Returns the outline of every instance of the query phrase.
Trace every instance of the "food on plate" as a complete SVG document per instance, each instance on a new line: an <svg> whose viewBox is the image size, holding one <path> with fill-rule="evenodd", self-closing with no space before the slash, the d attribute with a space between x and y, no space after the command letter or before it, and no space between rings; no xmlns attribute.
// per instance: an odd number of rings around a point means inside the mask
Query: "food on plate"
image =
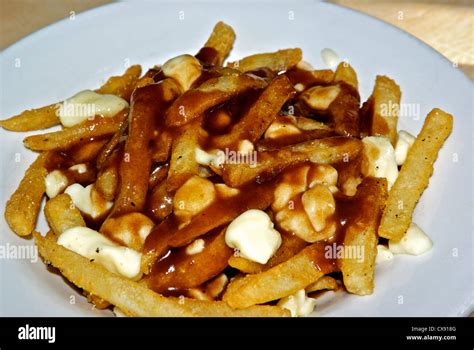
<svg viewBox="0 0 474 350"><path fill-rule="evenodd" d="M302 59L303 50L296 48L253 54L230 63L224 63L234 44L235 32L229 25L219 22L197 55L181 54L143 72L140 65L130 66L123 75L111 77L100 89L82 91L58 103L27 111L0 122L0 126L10 131L32 131L57 126L61 129L24 138L25 147L39 153L5 206L5 219L13 231L20 236L33 235L42 259L83 291L89 302L99 309L110 308L118 315L134 316L221 317L254 317L307 316L317 307L319 294L329 292L371 295L376 287L375 264L393 260L393 254L421 255L431 249L432 241L412 220L413 211L428 183L439 151L452 130L453 117L437 108L430 112L418 137L397 128L401 91L394 79L378 75L371 96L361 105L359 78L351 64L341 61L335 70L315 69ZM50 229L44 236L36 231L36 222L45 196L44 214Z"/></svg>

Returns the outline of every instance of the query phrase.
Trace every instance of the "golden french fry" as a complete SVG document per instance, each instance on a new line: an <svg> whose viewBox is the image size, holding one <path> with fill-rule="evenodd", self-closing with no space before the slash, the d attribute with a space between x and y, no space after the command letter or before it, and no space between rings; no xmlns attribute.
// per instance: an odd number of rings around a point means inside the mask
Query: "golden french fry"
<svg viewBox="0 0 474 350"><path fill-rule="evenodd" d="M0 126L8 130L13 131L17 131L21 132L38 130L42 129L49 128L56 125L60 123L57 113L57 104L52 104L47 106L35 109L27 110L23 112L18 115L12 117L5 120L0 121Z"/></svg>
<svg viewBox="0 0 474 350"><path fill-rule="evenodd" d="M131 65L126 71L123 75L110 77L105 84L95 91L101 94L110 94L118 96L128 101L129 101L132 93L139 79L142 70L140 65Z"/></svg>
<svg viewBox="0 0 474 350"><path fill-rule="evenodd" d="M18 115L2 121L0 121L0 126L11 131L31 131L49 128L58 124L61 123L57 114L57 110L59 103L55 103L50 105L35 109L27 110ZM141 73L141 67L138 65L129 67L123 76L110 77L109 79L103 86L96 90L97 93L106 94L113 94L122 97L128 101L138 79Z"/></svg>
<svg viewBox="0 0 474 350"><path fill-rule="evenodd" d="M116 192L119 185L119 177L118 166L113 165L107 167L100 172L97 177L95 184L95 188L103 197L107 201L112 201L115 197Z"/></svg>
<svg viewBox="0 0 474 350"><path fill-rule="evenodd" d="M338 262L343 275L344 286L348 292L360 295L365 295L373 293L374 283L374 271L378 240L377 233L377 229L385 202L387 197L387 182L385 178L378 178L366 177L358 187L353 203L357 208L357 213L349 219L345 226L345 233L343 242L343 246L346 254ZM356 253L361 251L361 255Z"/></svg>
<svg viewBox="0 0 474 350"><path fill-rule="evenodd" d="M288 77L294 86L295 85L300 84L299 87L302 90L315 86L321 86L330 85L333 81L335 72L329 69L315 70L307 70L294 67L285 73Z"/></svg>
<svg viewBox="0 0 474 350"><path fill-rule="evenodd" d="M266 82L262 79L255 76L244 74L231 74L210 79L205 82L195 89L190 90L186 92L177 99L166 112L166 124L169 126L180 126L190 122L192 120L199 117L207 110L230 99L231 98L251 89L260 89L266 87Z"/></svg>
<svg viewBox="0 0 474 350"><path fill-rule="evenodd" d="M305 289L306 293L310 293L323 290L337 290L338 286L337 281L333 278L329 276L323 276L315 282L311 284L307 287Z"/></svg>
<svg viewBox="0 0 474 350"><path fill-rule="evenodd" d="M295 66L302 58L302 52L300 48L296 48L292 49L285 49L274 52L251 55L244 58L238 61L227 64L229 67L237 69L242 72L247 72L257 70L263 68L267 68L279 72L286 71Z"/></svg>
<svg viewBox="0 0 474 350"><path fill-rule="evenodd" d="M385 76L377 76L374 88L372 94L364 105L363 109L364 113L362 123L365 127L370 135L381 136L387 136L395 148L397 137L397 126L399 113L401 94L400 88L395 81Z"/></svg>
<svg viewBox="0 0 474 350"><path fill-rule="evenodd" d="M189 307L180 304L178 300L166 298L152 291L141 284L124 278L109 271L100 265L67 249L51 240L46 239L39 234L35 232L34 235L39 252L45 261L60 270L63 276L80 288L84 289L90 293L103 299L118 307L128 315L132 316L151 317L184 317L195 316Z"/></svg>
<svg viewBox="0 0 474 350"><path fill-rule="evenodd" d="M211 34L207 41L204 45L202 49L196 54L196 58L207 64L212 65L222 66L223 62L230 52L233 46L235 39L235 33L231 26L228 25L221 21L215 25Z"/></svg>
<svg viewBox="0 0 474 350"><path fill-rule="evenodd" d="M341 81L346 83L358 90L358 80L357 75L355 71L352 66L351 66L346 62L341 62L337 67L337 68L334 75L334 83L341 82Z"/></svg>
<svg viewBox="0 0 474 350"><path fill-rule="evenodd" d="M169 192L177 189L183 184L192 176L198 174L199 166L195 158L195 151L198 146L199 148L199 139L204 136L204 131L200 126L200 121L198 120L184 126L182 131L179 136L176 137L172 144L170 164L167 180L167 188Z"/></svg>
<svg viewBox="0 0 474 350"><path fill-rule="evenodd" d="M273 80L262 93L257 100L232 128L229 133L213 138L212 142L214 146L221 149L228 148L237 149L239 141L243 140L247 140L253 143L259 139L278 114L280 110L286 101L295 95L295 91L291 83L285 75L280 75Z"/></svg>
<svg viewBox="0 0 474 350"><path fill-rule="evenodd" d="M45 190L45 177L47 173L45 166L49 156L49 152L44 152L39 155L26 171L25 174L18 187L7 202L5 210L5 218L11 229L20 236L29 236L34 229Z"/></svg>
<svg viewBox="0 0 474 350"><path fill-rule="evenodd" d="M333 271L334 267L332 263L324 261L324 245L318 243L314 243L286 261L264 272L254 274L250 274L240 278L236 278L230 282L223 297L223 301L227 302L231 307L239 309L276 300L292 294L316 281L325 274Z"/></svg>
<svg viewBox="0 0 474 350"><path fill-rule="evenodd" d="M120 178L120 184L115 202L112 211L111 216L116 216L130 212L141 211L145 205L148 188L148 177L152 162L150 149L149 145L157 126L157 120L162 117L162 113L173 99L177 96L176 86L169 78L160 83L146 86L136 90L133 95L131 103L129 133L125 145L123 157L121 161L119 170Z"/></svg>
<svg viewBox="0 0 474 350"><path fill-rule="evenodd" d="M398 177L389 194L378 232L379 236L389 239L400 240L406 232L410 224L415 206L428 184L433 171L433 165L443 144L452 131L453 123L453 116L435 107L426 118L422 129L418 135L413 145L408 152L406 160L402 167Z"/></svg>
<svg viewBox="0 0 474 350"><path fill-rule="evenodd" d="M50 227L56 236L58 236L67 229L78 226L85 227L86 224L79 210L76 208L68 194L63 193L47 201L44 210L46 219Z"/></svg>
<svg viewBox="0 0 474 350"><path fill-rule="evenodd" d="M258 152L256 156L256 162L252 163L251 162L236 164L224 164L223 179L228 186L234 187L238 187L257 178L261 181L272 178L276 176L287 167L299 164L308 161L321 164L328 164L340 162L347 162L351 159L355 158L360 152L362 147L361 141L355 138L343 137L331 137L323 139L313 140L289 146L273 151Z"/></svg>
<svg viewBox="0 0 474 350"><path fill-rule="evenodd" d="M84 141L86 141L92 138L98 138L110 136L117 131L126 114L121 111L119 114L111 118L103 117L97 117L80 124L60 131L26 137L24 140L24 144L27 148L36 151L65 150Z"/></svg>
<svg viewBox="0 0 474 350"><path fill-rule="evenodd" d="M251 274L258 273L264 271L263 269L264 265L261 264L238 256L233 256L228 260L229 266L230 266L244 273Z"/></svg>
<svg viewBox="0 0 474 350"><path fill-rule="evenodd" d="M253 306L243 309L232 309L229 305L222 301L214 301L198 300L187 298L181 299L185 306L195 313L198 317L289 317L290 315L289 311L276 306L263 305Z"/></svg>

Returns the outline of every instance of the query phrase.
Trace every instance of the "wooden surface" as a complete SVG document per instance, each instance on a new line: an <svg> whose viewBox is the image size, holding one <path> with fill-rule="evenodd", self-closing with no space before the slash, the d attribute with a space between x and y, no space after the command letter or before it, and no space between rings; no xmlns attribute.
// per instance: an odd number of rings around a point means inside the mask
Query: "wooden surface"
<svg viewBox="0 0 474 350"><path fill-rule="evenodd" d="M353 0L330 0L331 2L352 8L378 18L399 27L412 34L436 49L449 59L474 80L474 0ZM112 0L0 0L0 50L19 40L30 33L49 24L69 16L97 6L112 2Z"/></svg>

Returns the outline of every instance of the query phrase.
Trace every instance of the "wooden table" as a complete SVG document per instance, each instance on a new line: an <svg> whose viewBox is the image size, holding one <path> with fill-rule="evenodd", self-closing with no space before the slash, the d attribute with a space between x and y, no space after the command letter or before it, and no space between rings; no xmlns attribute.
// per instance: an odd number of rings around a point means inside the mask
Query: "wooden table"
<svg viewBox="0 0 474 350"><path fill-rule="evenodd" d="M412 34L436 49L458 66L474 81L474 7L473 0L453 0L449 1L441 0L424 1L414 0L330 0L332 2L358 10L388 22ZM58 20L97 6L112 2L111 0L0 0L0 50L17 41L34 31Z"/></svg>

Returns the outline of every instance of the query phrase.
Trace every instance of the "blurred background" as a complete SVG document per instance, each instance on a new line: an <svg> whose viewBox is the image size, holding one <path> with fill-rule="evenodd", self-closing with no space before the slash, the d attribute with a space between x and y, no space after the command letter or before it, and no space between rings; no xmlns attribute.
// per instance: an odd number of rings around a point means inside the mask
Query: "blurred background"
<svg viewBox="0 0 474 350"><path fill-rule="evenodd" d="M413 35L434 48L450 60L474 81L474 0L329 0L328 2L351 8L382 20L398 27ZM0 51L29 34L47 25L59 20L92 8L113 2L109 0L0 0Z"/></svg>

